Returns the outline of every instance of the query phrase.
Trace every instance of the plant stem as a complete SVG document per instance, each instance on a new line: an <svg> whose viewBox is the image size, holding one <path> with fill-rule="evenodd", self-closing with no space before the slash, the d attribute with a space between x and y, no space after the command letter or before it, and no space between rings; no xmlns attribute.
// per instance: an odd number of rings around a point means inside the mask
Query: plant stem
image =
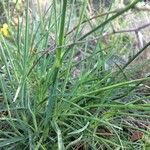
<svg viewBox="0 0 150 150"><path fill-rule="evenodd" d="M67 0L63 0L63 4L62 13L61 22L59 31L59 35L58 44L59 48L56 49L56 59L54 65L52 69L53 71L52 70L52 75L51 77L52 81L53 81L49 92L50 92L48 100L48 103L46 109L46 118L44 124L44 128L45 128L43 133L44 137L47 137L48 136L50 121L52 119L53 111L54 106L56 101L56 97L53 95L56 95L57 83L57 79L59 71L59 69L61 66L61 55L62 47L59 47L63 45L64 39L64 34L65 22L66 10L67 4Z"/></svg>
<svg viewBox="0 0 150 150"><path fill-rule="evenodd" d="M63 4L62 13L61 22L59 32L58 43L58 47L63 45L64 41L64 36L65 22L66 12L67 4L67 0L63 0ZM55 67L58 68L61 66L61 54L62 48L61 47L57 49L56 52L56 58Z"/></svg>
<svg viewBox="0 0 150 150"><path fill-rule="evenodd" d="M95 28L87 33L81 37L80 37L79 41L83 40L85 38L100 28L104 26L108 23L116 18L122 14L126 12L135 6L140 0L136 0L124 9L120 10L120 12L118 12L114 15L105 21Z"/></svg>

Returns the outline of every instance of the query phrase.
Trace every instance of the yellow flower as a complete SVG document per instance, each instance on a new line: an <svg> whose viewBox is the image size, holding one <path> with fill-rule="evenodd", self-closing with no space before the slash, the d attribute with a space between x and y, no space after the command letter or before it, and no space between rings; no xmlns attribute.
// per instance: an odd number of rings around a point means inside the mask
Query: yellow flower
<svg viewBox="0 0 150 150"><path fill-rule="evenodd" d="M8 37L9 37L8 26L6 23L2 25L4 26L1 28L0 29L0 30L3 35L3 36Z"/></svg>

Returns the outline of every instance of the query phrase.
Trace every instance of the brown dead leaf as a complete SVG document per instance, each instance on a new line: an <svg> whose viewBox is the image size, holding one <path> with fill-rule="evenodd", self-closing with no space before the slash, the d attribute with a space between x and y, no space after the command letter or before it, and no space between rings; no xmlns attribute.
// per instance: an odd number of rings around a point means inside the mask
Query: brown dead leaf
<svg viewBox="0 0 150 150"><path fill-rule="evenodd" d="M130 138L131 141L135 141L141 139L142 139L142 138L144 135L144 133L139 131L134 131L136 132L133 132Z"/></svg>

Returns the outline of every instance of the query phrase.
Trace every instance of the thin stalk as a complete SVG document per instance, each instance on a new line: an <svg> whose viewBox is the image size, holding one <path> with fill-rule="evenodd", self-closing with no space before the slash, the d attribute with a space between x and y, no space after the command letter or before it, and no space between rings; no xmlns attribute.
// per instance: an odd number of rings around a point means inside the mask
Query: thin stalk
<svg viewBox="0 0 150 150"><path fill-rule="evenodd" d="M25 32L25 43L24 52L24 56L23 54L24 58L23 57L24 61L23 63L25 64L23 64L24 66L24 75L26 75L26 64L28 56L28 51L29 37L29 0L26 0L27 7L26 10L26 23L25 27L26 25Z"/></svg>
<svg viewBox="0 0 150 150"><path fill-rule="evenodd" d="M100 28L101 28L107 24L121 15L131 9L139 2L141 1L139 0L135 0L135 1L123 9L118 12L114 15L105 21L95 28L84 35L77 40L78 42L83 40L84 39L88 36L95 32L96 31ZM63 55L63 58L65 56L68 51L76 45L76 43L72 43L70 46Z"/></svg>
<svg viewBox="0 0 150 150"><path fill-rule="evenodd" d="M140 54L150 46L150 42L148 42L136 55L123 66L122 70L123 70L136 59Z"/></svg>
<svg viewBox="0 0 150 150"><path fill-rule="evenodd" d="M53 69L51 78L52 80L52 84L49 92L50 92L49 98L48 99L48 103L46 109L46 116L44 124L44 129L43 136L46 138L48 136L49 130L50 121L52 118L53 109L56 101L56 97L55 94L56 96L57 86L57 79L59 71L59 69L61 66L61 55L62 47L60 47L56 49L56 58L55 63L52 69L52 71ZM65 20L66 14L67 0L63 0L62 16L61 21L59 32L58 43L59 46L62 46L64 42L64 36Z"/></svg>
<svg viewBox="0 0 150 150"><path fill-rule="evenodd" d="M75 102L77 101L75 100L79 100L85 97L90 95L94 95L95 94L96 95L100 93L101 92L102 92L116 88L122 87L125 86L132 84L136 84L138 82L147 81L145 80L150 80L150 77L146 77L148 78L143 78L129 81L125 82L119 83L112 85L101 88L90 92L88 92L78 97L73 98L72 101Z"/></svg>
<svg viewBox="0 0 150 150"><path fill-rule="evenodd" d="M108 23L115 19L116 18L129 10L135 6L140 0L136 0L124 9L114 15L105 21L95 28L87 33L81 37L80 37L79 41L83 40L85 38L93 33L100 28L104 26Z"/></svg>
<svg viewBox="0 0 150 150"><path fill-rule="evenodd" d="M67 75L66 73L64 84L62 93L64 94L68 79L69 79L69 76L72 64L72 60L74 55L74 49L73 47L71 54L70 53L70 57L68 61ZM79 21L76 32L74 37L74 41L76 41L77 35L78 35L81 23L84 16L84 12L86 7L86 3L84 1L84 3L81 10L82 10L80 16Z"/></svg>
<svg viewBox="0 0 150 150"><path fill-rule="evenodd" d="M62 46L64 42L64 36L65 22L66 12L67 4L67 0L63 0L63 2L62 15L61 20L60 27L58 41L58 46ZM56 68L60 68L61 64L61 56L62 48L61 47L57 49L56 52L56 59L55 66Z"/></svg>

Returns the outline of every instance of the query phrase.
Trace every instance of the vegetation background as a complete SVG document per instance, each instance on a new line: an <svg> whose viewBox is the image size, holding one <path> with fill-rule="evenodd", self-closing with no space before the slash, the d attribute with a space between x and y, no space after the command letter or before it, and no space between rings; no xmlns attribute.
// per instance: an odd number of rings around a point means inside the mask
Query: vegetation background
<svg viewBox="0 0 150 150"><path fill-rule="evenodd" d="M0 34L0 149L5 150L21 149L26 150L67 150L150 150L150 86L149 82L150 78L150 40L150 7L148 1L134 0L113 0L109 1L97 0L50 0L14 0L10 1L0 0L1 25Z"/></svg>

